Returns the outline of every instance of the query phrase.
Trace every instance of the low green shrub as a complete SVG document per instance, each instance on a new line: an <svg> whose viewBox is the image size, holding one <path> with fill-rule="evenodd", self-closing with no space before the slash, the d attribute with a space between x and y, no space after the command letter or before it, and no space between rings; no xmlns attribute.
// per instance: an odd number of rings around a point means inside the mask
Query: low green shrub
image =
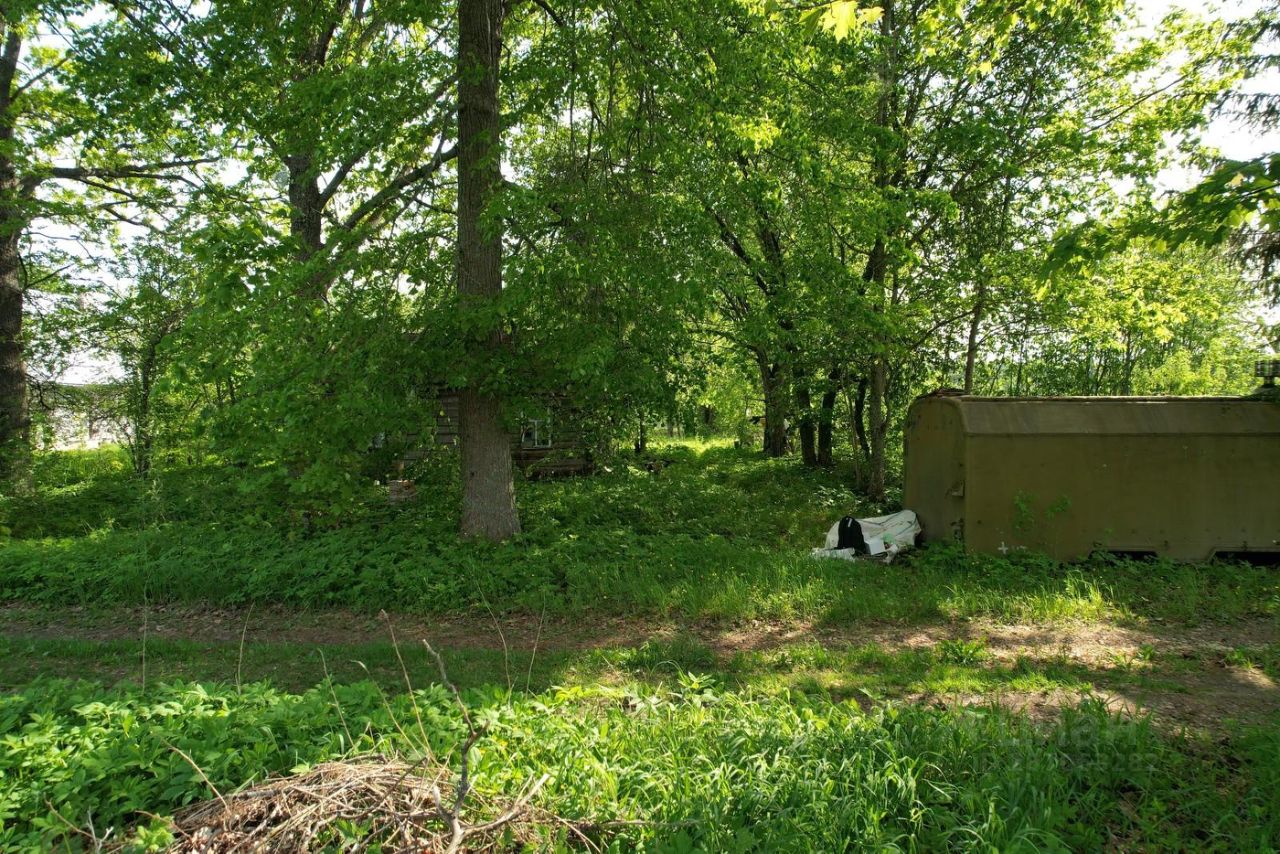
<svg viewBox="0 0 1280 854"><path fill-rule="evenodd" d="M1189 567L1166 562L1099 558L1071 567L1037 555L971 556L951 546L925 548L889 565L811 560L809 550L840 515L871 512L842 476L727 448L671 448L661 451L671 462L657 471L622 461L595 476L518 484L524 534L504 545L460 541L456 535L457 489L450 468L435 464L433 489L423 483L418 503L396 510L376 501L340 525L320 519L308 529L288 523L268 496L244 496L228 473L205 467L168 472L146 487L126 475L105 475L0 504L14 537L0 542L0 598L55 604L139 604L145 601L234 605L256 602L306 608L390 609L428 613L495 610L578 614L582 611L711 620L798 619L826 622L990 618L1021 623L1151 617L1186 622L1280 614L1280 576L1264 567L1218 564Z"/></svg>
<svg viewBox="0 0 1280 854"><path fill-rule="evenodd" d="M55 450L38 453L34 456L32 476L36 483L45 488L59 488L104 478L120 476L132 470L132 465L128 451L117 445L107 445L94 449Z"/></svg>

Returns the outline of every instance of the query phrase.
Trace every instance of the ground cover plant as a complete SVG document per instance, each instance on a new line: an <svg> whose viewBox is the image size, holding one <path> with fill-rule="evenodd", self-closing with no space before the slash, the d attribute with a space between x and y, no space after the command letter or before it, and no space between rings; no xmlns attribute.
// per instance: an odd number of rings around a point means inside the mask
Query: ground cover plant
<svg viewBox="0 0 1280 854"><path fill-rule="evenodd" d="M270 517L274 504L243 498L209 469L179 470L140 492L127 473L112 469L93 477L72 477L35 498L7 498L0 506L11 534L0 551L0 597L55 605L133 605L183 602L216 605L277 604L301 608L391 609L429 614L520 610L532 614L593 612L687 619L926 620L984 617L1009 621L1097 620L1114 617L1182 622L1274 615L1280 608L1280 587L1269 568L1222 563L1193 566L1101 556L1070 567L1036 555L966 557L955 548L931 548L889 567L820 562L807 556L835 520L848 513L867 515L879 509L853 492L845 471L806 470L721 444L663 447L660 469L626 456L593 477L521 483L526 530L508 545L459 541L454 534L457 488L440 472L437 491L404 509L373 504L358 518L340 527L301 533Z"/></svg>
<svg viewBox="0 0 1280 854"><path fill-rule="evenodd" d="M657 850L828 850L850 846L940 850L1138 847L1260 850L1276 843L1277 741L1272 733L1249 734L1223 751L1210 743L1162 734L1148 723L1117 717L1098 704L1086 704L1045 727L993 707L952 712L906 707L865 712L857 705L722 692L713 683L687 678L660 689L569 689L510 699L502 691L470 692L471 714L485 719L488 734L472 748L476 784L493 792L516 791L531 778L550 773L543 805L580 820L644 819L634 826L619 823L608 834L613 847L647 846ZM465 731L448 691L437 686L390 699L371 683L320 686L302 694L283 694L259 683L236 688L176 683L143 691L39 680L0 702L2 840L10 848L84 842L68 826L92 826L99 835L138 821L141 811L163 814L220 791L352 753L396 750L413 759L428 745L434 755L447 755ZM167 840L162 820L144 820L139 842L160 844Z"/></svg>
<svg viewBox="0 0 1280 854"><path fill-rule="evenodd" d="M1193 566L1101 556L1069 567L1032 555L969 558L953 548L928 549L888 567L812 561L806 552L846 508L873 509L845 486L843 474L793 468L720 443L686 443L619 460L593 477L520 484L527 530L510 545L461 543L451 536L447 498L392 510L374 505L347 525L294 533L249 501L234 520L220 512L217 473L198 468L158 477L150 491L133 488L109 453L45 465L52 488L3 505L11 532L0 554L6 605L0 609L0 838L8 848L90 848L110 830L112 842L153 848L183 839L167 820L190 805L329 761L381 755L414 764L426 746L455 773L466 725L419 638L438 643L473 715L491 723L471 751L478 794L499 805L549 773L533 805L558 819L534 825L534 847L595 844L620 850L809 850L873 846L918 849L1262 848L1275 844L1276 725L1277 578L1269 568L1224 564ZM358 839L374 825L338 822L326 830L335 844ZM331 551L333 576L308 588L305 570ZM327 598L346 583L362 598ZM58 502L64 488L86 500ZM218 581L200 563L217 559ZM166 548L131 551L148 540Z"/></svg>

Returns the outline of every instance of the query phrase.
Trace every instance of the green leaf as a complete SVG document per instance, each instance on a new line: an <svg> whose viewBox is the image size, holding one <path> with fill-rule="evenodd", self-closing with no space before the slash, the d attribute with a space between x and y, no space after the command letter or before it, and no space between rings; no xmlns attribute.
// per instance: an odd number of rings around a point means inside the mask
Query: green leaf
<svg viewBox="0 0 1280 854"><path fill-rule="evenodd" d="M826 12L822 7L808 10L801 15L801 26L806 38L812 37L821 23Z"/></svg>
<svg viewBox="0 0 1280 854"><path fill-rule="evenodd" d="M823 20L823 25L832 32L837 41L842 40L847 37L851 29L856 26L859 18L857 4L854 0L839 0L829 6Z"/></svg>

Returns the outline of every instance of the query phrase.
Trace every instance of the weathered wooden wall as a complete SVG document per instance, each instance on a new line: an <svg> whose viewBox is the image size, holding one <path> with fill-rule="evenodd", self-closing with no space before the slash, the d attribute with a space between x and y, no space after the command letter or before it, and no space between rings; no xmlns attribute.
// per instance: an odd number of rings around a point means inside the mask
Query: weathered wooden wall
<svg viewBox="0 0 1280 854"><path fill-rule="evenodd" d="M522 441L522 431L513 432L511 439L513 463L529 476L553 476L589 473L591 465L581 429L568 420L558 422L553 413L551 428L551 443L544 447L525 447ZM456 393L443 393L438 398L433 429L435 445L456 447L459 439L459 400ZM425 458L430 453L425 440L421 446L407 452L402 459L406 463Z"/></svg>

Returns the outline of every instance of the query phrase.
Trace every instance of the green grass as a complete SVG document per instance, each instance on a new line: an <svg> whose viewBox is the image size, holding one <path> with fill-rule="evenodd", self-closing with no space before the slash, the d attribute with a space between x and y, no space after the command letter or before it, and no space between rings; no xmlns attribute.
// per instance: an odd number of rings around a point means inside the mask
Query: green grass
<svg viewBox="0 0 1280 854"><path fill-rule="evenodd" d="M783 696L726 694L712 680L686 676L670 687L569 688L526 697L492 690L467 694L474 713L490 727L474 753L477 785L485 792L513 792L539 773L552 774L542 804L569 818L643 820L620 830L619 847L645 844L657 850L839 850L885 847L911 850L1169 848L1261 850L1277 843L1280 742L1273 733L1250 733L1225 745L1163 735L1144 722L1120 719L1089 703L1045 727L991 708L949 712L897 706L864 713L857 706ZM139 810L164 817L180 806L263 778L330 758L373 749L416 756L428 741L434 754L447 756L463 732L456 707L438 686L390 697L372 683L318 687L300 694L281 693L259 683L236 688L177 683L141 691L63 682L40 682L0 699L0 845L10 850L67 841L66 819L102 830L141 821L156 841L162 822L145 820Z"/></svg>
<svg viewBox="0 0 1280 854"><path fill-rule="evenodd" d="M303 533L265 496L240 496L232 476L211 467L171 471L143 490L110 453L42 459L38 496L0 503L8 538L0 545L0 595L57 624L70 605L118 622L121 606L175 604L410 611L425 614L526 612L589 620L597 614L665 619L669 632L639 645L529 650L449 649L445 658L474 715L490 724L473 757L481 791L509 795L541 773L552 774L540 804L570 819L626 820L606 841L618 850L1267 850L1280 846L1280 727L1221 727L1211 736L1176 734L1145 719L1118 718L1091 700L1040 722L990 705L950 711L898 702L920 696L998 697L1017 692L1178 691L1210 666L1280 672L1274 645L1169 657L1151 647L1098 666L1053 654L1001 658L978 636L911 648L801 641L765 649L712 647L706 621L799 620L833 624L983 620L1020 623L1274 619L1280 610L1280 584L1273 570L1221 564L1194 566L1100 558L1069 567L1032 555L971 558L952 548L927 548L889 567L810 560L807 552L844 513L869 511L842 477L715 446L662 449L671 463L655 473L623 462L596 477L518 485L525 534L511 545L460 543L455 536L456 484L443 472L417 505L396 511L374 503L355 517ZM266 641L142 640L139 634L105 642L65 637L0 637L0 850L88 847L67 824L159 845L168 837L163 817L187 803L327 759L374 750L417 757L425 747L450 760L463 731L458 711L421 649L382 642L316 645Z"/></svg>
<svg viewBox="0 0 1280 854"><path fill-rule="evenodd" d="M763 650L717 651L695 637L678 635L627 646L564 650L448 648L442 650L455 683L464 688L481 689L495 685L527 693L559 687L593 688L602 685L640 684L660 688L688 673L711 680L728 691L802 695L833 700L877 700L960 695L971 698L1062 691L1073 697L1103 691L1185 692L1188 679L1222 666L1253 667L1255 661L1275 662L1274 648L1258 647L1196 657L1117 657L1114 661L1091 666L1060 653L1023 653L1015 659L996 659L980 640L947 640L919 647L888 649L871 643L825 645L810 641ZM0 690L16 690L49 674L122 686L154 685L163 682L244 683L267 681L288 691L302 691L325 679L341 684L370 680L391 693L435 680L437 667L412 643L403 644L399 653L390 642L322 645L282 642L214 643L169 639L92 641L73 638L0 637Z"/></svg>
<svg viewBox="0 0 1280 854"><path fill-rule="evenodd" d="M0 545L0 599L80 605L180 602L225 605L266 602L301 608L347 607L372 612L385 608L433 615L482 610L646 615L697 620L917 621L982 617L1012 622L1139 618L1188 623L1280 614L1280 575L1266 568L1221 564L1194 566L1102 558L1070 568L1034 555L971 558L951 548L931 548L889 567L811 560L807 552L841 514L873 511L848 486L852 479L724 447L670 447L657 452L672 462L654 474L625 459L595 477L519 484L524 535L507 545L459 542L455 534L456 488L449 469L438 469L418 505L395 511L376 502L340 526L305 533L288 525L269 497L245 498L227 473L203 467L170 472L145 489L118 468L85 472L65 463L37 497L0 504L10 537Z"/></svg>

